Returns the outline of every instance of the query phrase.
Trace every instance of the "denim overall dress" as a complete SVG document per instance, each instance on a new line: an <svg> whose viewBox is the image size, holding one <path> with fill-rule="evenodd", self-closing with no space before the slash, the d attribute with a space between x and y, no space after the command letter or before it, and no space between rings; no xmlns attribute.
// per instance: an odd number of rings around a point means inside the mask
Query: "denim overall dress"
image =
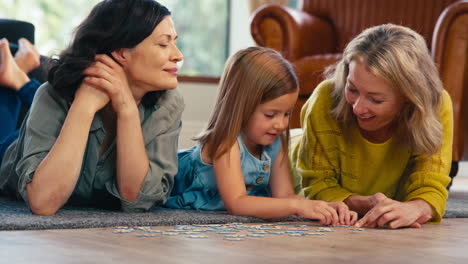
<svg viewBox="0 0 468 264"><path fill-rule="evenodd" d="M197 145L189 149L181 150L178 154L178 172L175 178L174 188L165 205L170 208L185 209L208 210L225 210L224 204L217 188L213 166L209 164L204 163L201 157L201 153L202 145ZM248 196L257 196L270 197L271 195L269 186L270 172L276 157L281 147L281 139L279 137L270 145L264 147L260 160L252 155L244 144L241 135L237 138L240 148L240 157L243 175Z"/></svg>

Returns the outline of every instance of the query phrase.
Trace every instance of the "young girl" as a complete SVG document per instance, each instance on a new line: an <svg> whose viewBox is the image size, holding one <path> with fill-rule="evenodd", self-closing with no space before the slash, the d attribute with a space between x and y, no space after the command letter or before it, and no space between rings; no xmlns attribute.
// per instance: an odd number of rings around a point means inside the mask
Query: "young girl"
<svg viewBox="0 0 468 264"><path fill-rule="evenodd" d="M220 85L220 90L215 107L207 128L197 139L200 144L179 153L179 171L175 178L175 186L166 204L170 208L188 208L200 210L227 210L230 214L252 216L262 218L274 218L297 214L305 218L319 219L321 224L354 224L358 215L348 210L347 206L342 202L334 203L307 200L294 193L288 167L288 128L290 113L298 96L298 82L291 65L275 50L258 47L252 47L238 52L228 60Z"/></svg>

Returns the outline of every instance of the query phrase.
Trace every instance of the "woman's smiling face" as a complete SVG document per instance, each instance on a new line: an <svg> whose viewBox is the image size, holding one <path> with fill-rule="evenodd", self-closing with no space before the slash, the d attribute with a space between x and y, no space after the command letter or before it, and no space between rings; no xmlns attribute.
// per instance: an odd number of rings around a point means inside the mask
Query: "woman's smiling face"
<svg viewBox="0 0 468 264"><path fill-rule="evenodd" d="M405 101L404 97L398 89L389 85L385 80L369 71L364 63L358 60L353 60L349 66L349 74L347 80L345 92L346 101L351 105L358 124L361 130L375 138L390 138L394 130L391 129L401 110Z"/></svg>
<svg viewBox="0 0 468 264"><path fill-rule="evenodd" d="M176 46L177 34L172 20L170 16L166 16L155 28L151 35L150 35L135 47L131 49L126 49L124 52L126 59L125 69L127 72L129 84L133 92L141 96L151 91L175 89L177 86L177 74L178 68L177 63L183 60L183 55Z"/></svg>

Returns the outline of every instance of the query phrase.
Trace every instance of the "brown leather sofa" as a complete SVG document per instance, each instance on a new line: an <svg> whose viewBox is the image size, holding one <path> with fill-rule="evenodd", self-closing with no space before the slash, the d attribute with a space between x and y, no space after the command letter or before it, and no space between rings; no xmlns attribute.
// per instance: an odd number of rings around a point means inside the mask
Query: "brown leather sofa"
<svg viewBox="0 0 468 264"><path fill-rule="evenodd" d="M343 50L347 43L364 29L376 25L390 23L405 25L419 32L426 40L433 57L439 68L445 89L449 92L452 98L454 110L454 133L453 156L454 164L463 159L468 159L468 153L463 153L464 146L468 147L468 118L462 118L468 116L468 0L303 0L303 6L300 10L278 5L266 5L256 10L252 17L251 26L251 33L254 39L259 45L273 48L279 51L295 66L300 82L300 96L292 117L291 127L300 127L299 117L300 109L319 82L323 80L323 70L340 59Z"/></svg>

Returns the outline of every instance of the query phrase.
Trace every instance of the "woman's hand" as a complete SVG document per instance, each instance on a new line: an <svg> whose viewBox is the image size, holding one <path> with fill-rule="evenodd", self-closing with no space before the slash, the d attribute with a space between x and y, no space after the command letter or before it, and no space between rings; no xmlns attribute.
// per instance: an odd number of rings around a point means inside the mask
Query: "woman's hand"
<svg viewBox="0 0 468 264"><path fill-rule="evenodd" d="M393 229L401 227L407 227L420 228L422 224L431 219L432 215L432 209L429 204L422 200L416 200L405 202L400 202L389 198L381 193L377 193L372 198L375 204L371 210L361 219L356 223L355 227L367 227L371 228L380 227L387 227Z"/></svg>
<svg viewBox="0 0 468 264"><path fill-rule="evenodd" d="M384 195L379 193L378 194L370 196L351 195L343 201L348 207L349 209L358 213L358 215L362 216L364 215L376 205L381 199L385 199L388 198Z"/></svg>
<svg viewBox="0 0 468 264"><path fill-rule="evenodd" d="M74 99L73 103L78 103L82 105L85 105L84 109L88 109L93 115L109 103L110 99L106 92L100 89L88 84L83 82L78 89L75 95L75 99Z"/></svg>
<svg viewBox="0 0 468 264"><path fill-rule="evenodd" d="M96 56L96 60L94 64L84 70L83 74L86 75L84 82L94 87L97 87L106 92L110 99L114 110L118 115L135 110L137 105L128 84L125 72L121 66L109 56L100 54Z"/></svg>

